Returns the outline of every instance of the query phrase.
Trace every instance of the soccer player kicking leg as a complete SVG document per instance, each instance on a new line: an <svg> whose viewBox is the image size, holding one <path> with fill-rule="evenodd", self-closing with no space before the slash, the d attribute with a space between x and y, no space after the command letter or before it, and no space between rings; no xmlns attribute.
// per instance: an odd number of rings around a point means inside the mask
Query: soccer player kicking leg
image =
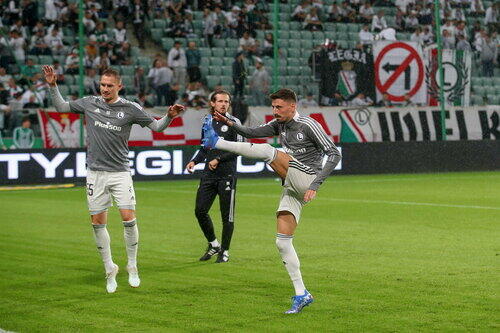
<svg viewBox="0 0 500 333"><path fill-rule="evenodd" d="M313 170L297 161L287 154L280 151L268 144L256 144L240 142L230 142L218 137L211 127L211 120L204 123L204 138L201 142L203 146L210 149L214 148L227 151L250 158L263 160L268 163L284 182L284 188L277 214L277 231L276 244L284 264L292 281L297 296L292 297L292 307L284 313L290 314L300 312L306 306L313 302L313 296L305 289L300 270L300 262L293 245L293 237L300 215L302 205L314 198L316 192L307 189L316 176Z"/></svg>

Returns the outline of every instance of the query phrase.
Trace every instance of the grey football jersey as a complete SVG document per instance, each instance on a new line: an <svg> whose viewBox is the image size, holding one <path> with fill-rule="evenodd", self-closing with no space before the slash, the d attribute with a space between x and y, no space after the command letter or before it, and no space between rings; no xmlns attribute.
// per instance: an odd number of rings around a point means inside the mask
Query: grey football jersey
<svg viewBox="0 0 500 333"><path fill-rule="evenodd" d="M137 124L144 127L150 124L153 120L152 116L146 113L141 106L136 103L120 98L114 103L110 104L106 103L100 96L90 96L69 102L71 111L72 112L85 114L87 140L87 167L92 170L99 171L107 171L116 172L129 170L128 150L128 141L132 125Z"/></svg>
<svg viewBox="0 0 500 333"><path fill-rule="evenodd" d="M319 123L311 117L301 116L297 112L291 121L284 123L280 123L275 119L263 125L253 128L243 126L235 124L233 127L241 135L248 138L254 138L274 136L279 136L280 142L286 153L292 156L300 162L314 169L317 174L317 178L311 183L310 189L317 190L324 180L330 174L341 159L341 154L333 142L330 137L328 137ZM326 165L322 168L322 163L324 154L328 156Z"/></svg>

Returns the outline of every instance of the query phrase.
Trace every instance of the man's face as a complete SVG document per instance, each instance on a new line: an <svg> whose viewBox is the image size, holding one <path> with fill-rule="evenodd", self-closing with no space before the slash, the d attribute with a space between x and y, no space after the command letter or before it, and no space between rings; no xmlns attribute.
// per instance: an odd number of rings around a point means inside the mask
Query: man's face
<svg viewBox="0 0 500 333"><path fill-rule="evenodd" d="M279 122L283 123L288 121L292 119L295 114L296 105L295 103L290 101L286 101L282 99L274 99L272 102L272 106L273 114L275 118Z"/></svg>
<svg viewBox="0 0 500 333"><path fill-rule="evenodd" d="M228 110L230 106L230 99L228 95L226 94L217 94L215 97L215 101L210 101L210 104L213 110L218 112L222 114L225 114Z"/></svg>
<svg viewBox="0 0 500 333"><path fill-rule="evenodd" d="M101 95L105 101L109 103L110 102L114 101L118 96L118 92L121 90L122 86L120 82L115 76L111 76L103 75L102 77L101 75L100 86L100 91Z"/></svg>

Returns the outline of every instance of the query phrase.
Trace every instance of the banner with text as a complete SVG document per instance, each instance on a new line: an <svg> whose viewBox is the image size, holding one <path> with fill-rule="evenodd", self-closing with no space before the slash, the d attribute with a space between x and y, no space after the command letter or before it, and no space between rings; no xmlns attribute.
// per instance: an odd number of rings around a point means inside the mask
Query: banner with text
<svg viewBox="0 0 500 333"><path fill-rule="evenodd" d="M373 85L373 56L363 51L355 49L349 49L345 50L333 50L329 51L325 50L320 54L321 82L320 95L331 98L336 93L340 94L346 101L354 98L357 94L362 93L374 100L375 100L375 93Z"/></svg>
<svg viewBox="0 0 500 333"><path fill-rule="evenodd" d="M433 141L442 140L441 121L439 108L426 107L376 108L348 109L337 107L319 108L321 107L302 109L299 114L312 117L321 124L327 134L336 142L370 142L393 141ZM483 107L448 107L445 114L446 140L500 140L500 106L487 106ZM252 108L250 117L255 125L266 122L274 118L268 108ZM273 138L264 138L251 141L274 143Z"/></svg>

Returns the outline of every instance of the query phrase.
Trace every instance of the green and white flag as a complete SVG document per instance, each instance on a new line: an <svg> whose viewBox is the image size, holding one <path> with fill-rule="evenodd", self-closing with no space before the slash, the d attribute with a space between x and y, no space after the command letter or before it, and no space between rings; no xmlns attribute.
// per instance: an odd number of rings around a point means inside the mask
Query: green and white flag
<svg viewBox="0 0 500 333"><path fill-rule="evenodd" d="M444 76L443 84L444 90L445 106L469 106L470 102L471 74L471 52L467 51L446 49L442 51L442 64ZM428 105L433 106L437 106L439 101L439 91L440 83L438 67L437 49L433 48L426 51L427 58L426 69L426 78L428 90Z"/></svg>

